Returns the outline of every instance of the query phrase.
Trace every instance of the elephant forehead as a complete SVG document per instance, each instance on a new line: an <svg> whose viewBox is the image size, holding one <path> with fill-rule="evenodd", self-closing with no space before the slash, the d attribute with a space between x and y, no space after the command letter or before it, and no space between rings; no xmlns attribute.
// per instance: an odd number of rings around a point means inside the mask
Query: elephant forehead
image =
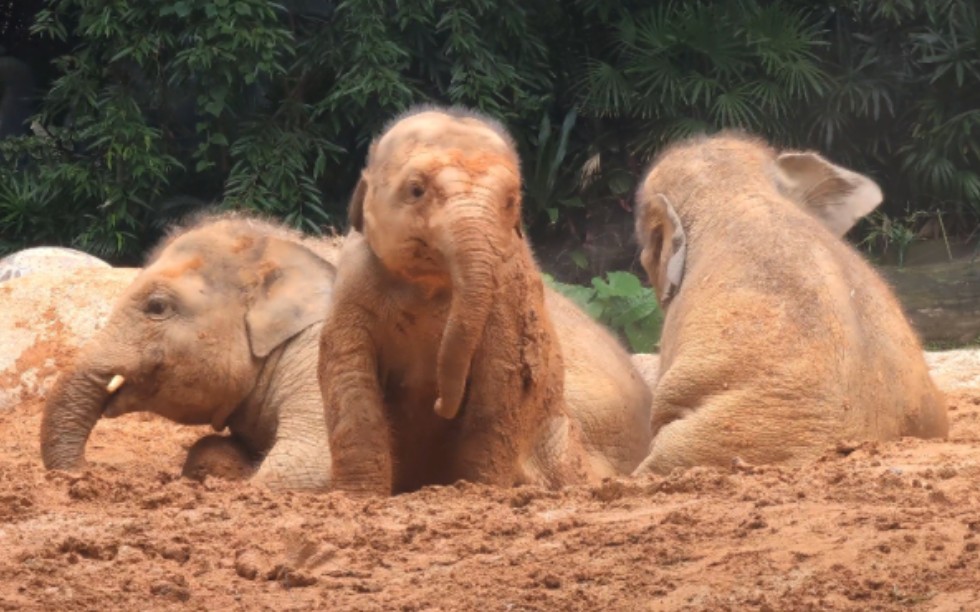
<svg viewBox="0 0 980 612"><path fill-rule="evenodd" d="M384 134L377 144L376 154L382 158L392 154L399 147L413 147L419 145L446 149L451 148L471 149L477 147L502 153L512 151L509 143L491 127L474 118L464 118L452 117L434 112L426 112L406 118L395 125Z"/></svg>
<svg viewBox="0 0 980 612"><path fill-rule="evenodd" d="M518 172L514 161L504 156L487 152L466 152L458 150L452 150L433 157L423 165L423 171L441 181L462 180L484 182L489 179L494 182L509 178L517 178Z"/></svg>
<svg viewBox="0 0 980 612"><path fill-rule="evenodd" d="M403 161L401 166L409 171L419 171L433 177L463 174L471 178L487 175L494 175L500 177L518 175L518 164L516 158L511 155L489 150L435 147L427 145L420 145L407 150L404 156L400 156Z"/></svg>
<svg viewBox="0 0 980 612"><path fill-rule="evenodd" d="M159 259L143 271L142 276L147 283L154 284L162 282L172 287L182 287L189 290L193 287L195 291L206 285L215 286L241 285L241 281L237 276L238 266L226 258L214 257L212 253L186 252L188 253L172 253Z"/></svg>
<svg viewBox="0 0 980 612"><path fill-rule="evenodd" d="M154 267L159 275L168 278L177 278L185 275L190 272L194 272L198 270L202 267L204 262L201 256L197 255L191 255L177 258L169 258L159 262Z"/></svg>

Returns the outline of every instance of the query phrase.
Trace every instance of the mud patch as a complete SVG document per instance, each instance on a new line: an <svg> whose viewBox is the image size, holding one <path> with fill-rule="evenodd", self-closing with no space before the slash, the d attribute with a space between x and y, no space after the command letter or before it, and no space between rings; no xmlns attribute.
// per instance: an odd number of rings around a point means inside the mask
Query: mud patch
<svg viewBox="0 0 980 612"><path fill-rule="evenodd" d="M531 487L506 490L461 483L386 499L355 499L342 494L275 493L249 483L179 477L186 450L209 429L178 427L153 416L133 414L98 423L87 450L88 467L80 473L44 472L37 447L41 405L36 399L0 416L0 609L118 609L597 610L721 610L766 609L889 610L976 609L980 592L980 389L958 388L950 392L951 439L942 443L913 440L828 448L821 458L801 468L758 466L691 470L662 477L619 479L557 492Z"/></svg>

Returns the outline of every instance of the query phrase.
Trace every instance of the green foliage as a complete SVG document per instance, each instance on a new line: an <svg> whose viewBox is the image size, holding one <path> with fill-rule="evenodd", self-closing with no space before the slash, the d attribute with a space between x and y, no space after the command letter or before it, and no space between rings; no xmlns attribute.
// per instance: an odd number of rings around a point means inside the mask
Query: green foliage
<svg viewBox="0 0 980 612"><path fill-rule="evenodd" d="M73 52L56 60L60 74L47 91L33 136L1 143L0 152L8 172L0 172L2 182L12 181L11 170L30 184L43 185L51 207L67 221L50 228L16 207L10 199L0 199L4 234L35 243L43 233L46 241L70 244L109 258L137 254L159 223L155 223L166 198L180 193L181 182L218 184L235 160L233 142L241 158L251 159L240 147L271 119L249 120L266 110L248 96L258 80L282 78L291 48L291 33L281 25L275 6L259 0L147 3L125 1L59 0L39 12L33 29L37 36L67 40L70 32L80 41ZM306 194L292 192L281 203L286 213ZM235 174L250 169L244 164L233 167L229 181L244 181ZM219 194L203 191L193 194L210 199ZM196 118L190 125L179 121L181 115ZM275 127L278 111L271 116Z"/></svg>
<svg viewBox="0 0 980 612"><path fill-rule="evenodd" d="M606 274L604 279L600 277L592 278L592 286L586 286L562 283L547 274L542 275L546 284L572 300L594 318L624 338L633 352L652 352L656 349L664 316L651 289L642 286L641 280L630 272L614 271Z"/></svg>
<svg viewBox="0 0 980 612"><path fill-rule="evenodd" d="M40 242L69 244L117 261L133 261L166 223L208 203L263 212L310 231L340 223L367 144L386 120L414 103L433 101L477 107L517 127L538 125L554 101L548 50L541 37L544 15L517 2L427 0L394 4L373 0L264 2L260 0L165 0L161 2L56 0L37 14L33 30L36 37L70 44L72 51L56 59L57 75L47 90L31 136L0 141L0 249L7 251ZM557 188L554 168L566 155L559 151L548 162L551 191Z"/></svg>
<svg viewBox="0 0 980 612"><path fill-rule="evenodd" d="M628 119L628 126L639 128L630 150L646 157L670 140L721 127L737 127L768 135L785 134L798 119L793 112L797 105L815 99L826 90L828 77L818 61L817 52L823 44L821 27L812 14L781 4L764 5L749 1L720 3L702 2L663 2L642 10L625 11L615 24L613 52L608 59L589 62L579 84L580 103L593 115Z"/></svg>
<svg viewBox="0 0 980 612"><path fill-rule="evenodd" d="M899 267L903 266L905 254L910 244L916 240L915 224L924 213L920 211L909 213L900 218L893 218L881 211L876 211L867 218L867 224L870 228L861 243L870 249L876 247L882 252L887 252L892 245L897 249Z"/></svg>
<svg viewBox="0 0 980 612"><path fill-rule="evenodd" d="M34 37L69 50L55 59L31 135L0 141L0 253L36 243L68 244L117 261L132 262L168 222L207 203L266 212L312 232L340 223L370 139L398 112L421 102L456 103L478 108L504 121L521 147L525 185L525 221L535 237L564 231L587 241L588 227L630 212L632 192L648 160L667 142L695 133L735 127L759 133L780 146L819 148L838 161L876 177L887 195L883 213L893 218L921 209L940 215L951 234L970 234L980 219L980 5L970 0L837 0L827 3L786 0L681 1L599 0L542 1L422 0L416 2L285 0L280 4L251 0L111 0L54 0L34 18ZM860 226L870 237L879 218Z"/></svg>
<svg viewBox="0 0 980 612"><path fill-rule="evenodd" d="M765 136L780 146L817 148L881 181L886 195L885 210L894 215L910 208L947 212L951 230L969 234L980 215L980 5L964 0L926 2L853 0L824 4L798 1L762 2L739 0L730 2L613 3L602 13L594 2L580 2L604 17L606 47L593 49L574 85L582 116L601 120L600 152L604 174L628 172L633 186L647 159L667 142L695 133L738 127ZM613 190L608 184L601 189L609 196Z"/></svg>
<svg viewBox="0 0 980 612"><path fill-rule="evenodd" d="M571 165L566 162L569 155L569 138L577 117L576 111L572 108L565 117L560 127L552 128L550 118L547 114L542 118L537 137L527 146L532 163L523 168L525 197L524 202L525 210L533 216L543 211L547 215L549 222L553 224L557 222L561 208L584 208L583 200L575 194L576 181L568 172Z"/></svg>
<svg viewBox="0 0 980 612"><path fill-rule="evenodd" d="M835 29L833 51L826 60L837 69L829 101L815 124L825 131L818 145L836 152L849 163L872 168L884 184L887 211L894 217L908 210L931 210L946 213L951 230L969 234L980 219L980 5L962 0L941 0L934 2L910 2L902 0L875 2L863 0L847 3L831 22ZM827 126L834 124L839 128L832 134Z"/></svg>

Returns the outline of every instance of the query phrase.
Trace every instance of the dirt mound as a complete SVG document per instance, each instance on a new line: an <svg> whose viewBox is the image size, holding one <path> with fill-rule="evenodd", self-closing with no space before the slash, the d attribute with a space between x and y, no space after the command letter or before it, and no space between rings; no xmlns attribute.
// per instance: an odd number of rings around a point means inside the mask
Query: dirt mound
<svg viewBox="0 0 980 612"><path fill-rule="evenodd" d="M978 609L980 593L980 388L959 388L951 392L952 438L947 442L904 441L828 449L824 457L799 469L737 465L730 469L697 469L664 477L614 481L555 492L532 488L505 490L465 484L430 488L389 499L359 500L340 494L276 494L249 484L207 479L201 483L178 477L186 449L207 430L175 426L156 417L135 414L98 423L88 447L89 469L79 474L43 471L37 451L41 404L35 399L0 416L0 610L196 609L301 610L311 609L406 610L868 609ZM945 372L954 380L969 380L968 373ZM947 358L951 366L977 361Z"/></svg>

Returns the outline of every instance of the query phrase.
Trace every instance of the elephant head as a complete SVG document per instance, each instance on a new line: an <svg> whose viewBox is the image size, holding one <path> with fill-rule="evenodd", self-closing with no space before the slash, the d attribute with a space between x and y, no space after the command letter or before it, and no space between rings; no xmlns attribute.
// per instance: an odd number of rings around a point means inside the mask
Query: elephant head
<svg viewBox="0 0 980 612"><path fill-rule="evenodd" d="M667 305L680 287L688 254L688 231L694 225L716 224L715 219L728 213L724 210L706 211L700 209L713 199L705 196L708 190L716 189L711 180L723 177L726 168L738 173L738 182L754 181L764 193L770 193L794 204L821 222L823 226L838 237L844 236L857 221L874 210L884 198L879 186L868 177L834 164L815 152L803 151L777 152L761 141L736 133L724 133L714 138L725 143L710 154L690 146L689 140L670 147L659 156L637 191L636 234L642 248L640 260L662 304ZM669 171L658 168L657 162L669 154L684 159ZM704 157L715 154L727 156L727 160ZM677 172L676 168L685 168L685 172Z"/></svg>
<svg viewBox="0 0 980 612"><path fill-rule="evenodd" d="M363 234L385 270L433 294L448 290L453 296L438 355L437 376L439 397L434 406L435 413L446 418L455 418L462 400L473 354L479 343L495 293L500 265L522 244L521 221L521 185L519 161L513 141L503 127L488 119L460 109L421 109L398 118L370 147L368 159L350 206L351 226Z"/></svg>
<svg viewBox="0 0 980 612"><path fill-rule="evenodd" d="M172 235L148 258L148 264L116 302L107 323L81 351L73 369L62 374L46 404L41 429L42 457L46 468L71 469L83 464L85 442L98 419L136 411L151 411L182 424L210 424L217 430L223 429L229 416L252 394L265 363L276 358L276 351L302 330L325 318L335 269L284 230L252 219L227 216L209 219Z"/></svg>

